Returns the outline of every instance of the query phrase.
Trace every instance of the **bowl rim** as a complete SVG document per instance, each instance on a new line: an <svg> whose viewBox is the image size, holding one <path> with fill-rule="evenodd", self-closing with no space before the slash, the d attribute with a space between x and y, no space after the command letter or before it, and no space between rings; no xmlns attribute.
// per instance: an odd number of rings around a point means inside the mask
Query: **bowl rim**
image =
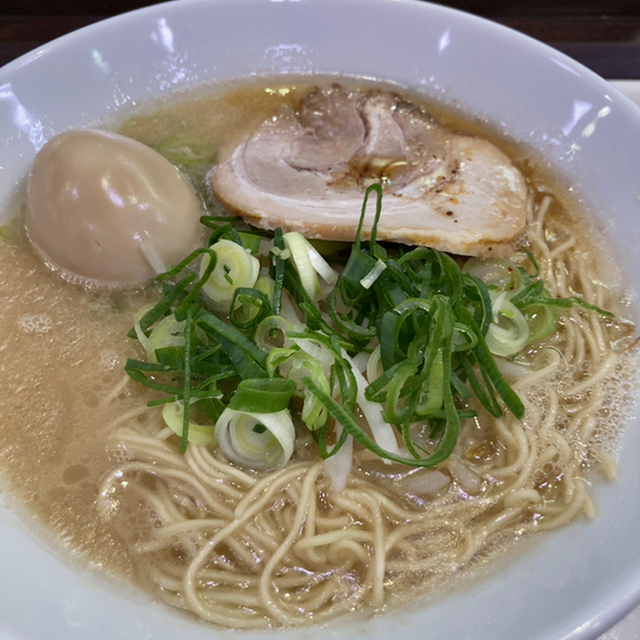
<svg viewBox="0 0 640 640"><path fill-rule="evenodd" d="M551 57L558 63L566 65L568 69L579 74L601 90L612 94L619 110L627 110L637 119L640 112L634 103L600 77L565 55L529 37L504 26L453 8L416 0L340 0L351 5L370 6L394 5L408 7L418 11L431 11L475 24L482 23L483 28L507 38L514 38L519 42L526 42L529 49ZM170 2L147 6L91 24L54 40L16 59L0 69L0 85L3 78L19 72L24 66L39 65L41 60L62 48L73 48L77 42L83 43L96 35L111 31L138 19L143 19L165 10L181 12L188 6L219 4L233 5L241 4L234 0L173 0ZM584 624L581 629L574 629L567 637L584 639L596 637L636 606L640 601L640 558L636 574L621 583L615 597L603 602L601 610L591 615L583 616ZM300 5L314 5L328 0L303 0ZM265 5L259 0L243 0L244 4ZM328 3L338 4L334 0Z"/></svg>

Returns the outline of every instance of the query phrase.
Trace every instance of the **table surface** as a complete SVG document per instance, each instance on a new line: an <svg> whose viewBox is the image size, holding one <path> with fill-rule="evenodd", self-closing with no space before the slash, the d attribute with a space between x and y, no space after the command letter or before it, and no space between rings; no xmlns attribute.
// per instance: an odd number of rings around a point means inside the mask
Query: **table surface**
<svg viewBox="0 0 640 640"><path fill-rule="evenodd" d="M640 2L608 0L527 0L452 0L440 3L485 17L524 33L550 45L575 59L605 78L623 81L614 83L640 105ZM96 0L92 3L76 0L3 0L0 9L0 66L55 38L104 18L147 5L153 2L122 0ZM599 640L640 640L640 607L603 636Z"/></svg>

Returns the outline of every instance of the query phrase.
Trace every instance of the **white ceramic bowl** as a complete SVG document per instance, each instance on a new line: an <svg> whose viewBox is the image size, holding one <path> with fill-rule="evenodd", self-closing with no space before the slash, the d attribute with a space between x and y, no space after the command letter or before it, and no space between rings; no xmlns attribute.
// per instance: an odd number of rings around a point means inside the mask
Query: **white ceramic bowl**
<svg viewBox="0 0 640 640"><path fill-rule="evenodd" d="M532 40L494 24L436 5L400 0L183 0L123 15L73 33L23 57L0 70L0 210L6 210L20 188L36 151L52 134L131 112L151 97L229 78L290 73L339 73L391 80L467 109L541 152L558 174L572 183L611 235L633 289L640 290L640 110L601 79L564 56ZM491 576L428 607L419 605L375 619L347 618L325 628L252 634L252 638L339 638L436 637L440 640L547 640L596 638L640 600L640 435L635 423L624 436L619 482L595 488L601 516L592 524L583 521L540 539ZM115 586L68 562L12 510L4 509L0 521L0 637L33 640L75 639L180 640L235 637L242 634L213 630L152 604L134 590Z"/></svg>

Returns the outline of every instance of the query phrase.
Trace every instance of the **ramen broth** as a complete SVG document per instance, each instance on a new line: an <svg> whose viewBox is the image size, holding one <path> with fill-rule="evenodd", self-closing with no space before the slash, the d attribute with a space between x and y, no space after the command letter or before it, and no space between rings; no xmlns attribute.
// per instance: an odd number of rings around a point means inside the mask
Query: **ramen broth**
<svg viewBox="0 0 640 640"><path fill-rule="evenodd" d="M145 405L155 394L132 382L123 370L127 357L141 358L138 345L126 336L137 310L160 296L156 285L127 291L87 289L67 283L43 266L20 234L0 246L0 316L2 323L3 392L0 398L1 471L11 492L69 549L110 573L128 577L161 599L214 623L238 628L306 624L361 607L382 610L386 605L475 574L489 560L527 534L597 514L582 478L598 475L614 478L616 453L637 380L633 332L615 264L593 264L606 251L595 251L591 227L566 193L555 185L528 153L479 124L429 104L429 109L454 128L483 133L513 158L535 192L536 211L523 242L537 258L543 278L554 295L576 294L617 314L614 322L576 307L562 312L557 334L503 367L508 378L522 363L541 374L514 383L527 409L520 425L511 415L497 420L483 413L465 423L454 455L433 471L384 464L359 450L348 486L340 495L333 494L311 437L299 436L293 461L268 484L264 475L236 468L212 452L179 454L177 437L167 435L158 408ZM215 149L249 121L259 123L282 104L295 105L309 85L247 86L178 101L126 121L120 131L149 145L175 135L194 135ZM262 481L270 493L253 516L234 529L233 518L252 509L258 502L241 502ZM225 526L232 532L205 556L204 547ZM329 548L334 530L355 531ZM217 495L208 502L202 490L208 481ZM316 511L298 511L295 506L307 499ZM187 520L198 520L199 527L187 532ZM300 530L294 541L286 537L297 525ZM198 167L193 178L202 181L205 172ZM263 569L272 573L266 584L260 575Z"/></svg>

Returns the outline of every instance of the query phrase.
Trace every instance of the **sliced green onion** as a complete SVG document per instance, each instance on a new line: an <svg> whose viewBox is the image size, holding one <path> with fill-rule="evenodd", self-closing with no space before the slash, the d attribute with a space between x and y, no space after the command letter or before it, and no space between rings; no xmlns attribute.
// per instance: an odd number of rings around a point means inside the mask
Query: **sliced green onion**
<svg viewBox="0 0 640 640"><path fill-rule="evenodd" d="M372 286L382 273L387 267L386 263L379 258L373 267L364 277L359 280L360 284L363 288L368 289Z"/></svg>
<svg viewBox="0 0 640 640"><path fill-rule="evenodd" d="M494 389L514 416L519 420L524 416L525 410L523 403L515 392L508 384L502 375L483 338L479 336L478 342L472 351L473 359L468 355L462 358L461 368L468 377L471 385L478 398L491 413L497 417L502 415L501 409L485 397L479 387L474 386L473 381L475 374L473 368L473 364L477 363L483 378L489 391L490 398L494 398L493 389ZM478 328L472 315L464 305L457 303L456 311L461 320L478 334Z"/></svg>
<svg viewBox="0 0 640 640"><path fill-rule="evenodd" d="M387 451L381 447L361 429L352 413L344 409L335 399L325 393L309 377L303 381L311 392L318 396L330 413L354 439L381 458L412 466L427 467L433 466L446 459L452 452L458 437L459 421L457 414L453 409L453 419L448 423L448 427L436 449L422 458L410 458ZM447 403L448 408L453 406Z"/></svg>
<svg viewBox="0 0 640 640"><path fill-rule="evenodd" d="M558 323L558 308L552 305L544 304L537 305L533 304L522 309L522 312L528 324L530 332L529 340L529 344L536 344L544 340L552 335L556 331Z"/></svg>
<svg viewBox="0 0 640 640"><path fill-rule="evenodd" d="M382 375L383 371L381 364L380 353L380 344L371 352L367 361L366 372L367 380L371 383Z"/></svg>
<svg viewBox="0 0 640 640"><path fill-rule="evenodd" d="M255 342L234 327L230 326L214 315L208 312L199 314L197 318L197 328L205 332L212 342L219 344L226 356L236 369L240 378L245 379L267 377L266 368L267 354L256 346Z"/></svg>
<svg viewBox="0 0 640 640"><path fill-rule="evenodd" d="M308 392L301 380L306 376L311 376L326 393L332 392L328 374L319 362L295 345L291 348L275 348L271 350L267 358L267 370L270 375L285 375L288 381L292 383L296 389L296 396L305 398L301 413L301 417L309 429L313 431L323 426L326 418L326 413L322 404L314 395Z"/></svg>
<svg viewBox="0 0 640 640"><path fill-rule="evenodd" d="M266 275L258 278L254 286L254 288L263 293L273 302L275 282L270 276Z"/></svg>
<svg viewBox="0 0 640 640"><path fill-rule="evenodd" d="M485 339L488 348L495 356L508 357L516 354L528 344L530 333L528 324L522 313L514 304L509 301L505 292L497 294L491 292L492 301L493 321L490 325Z"/></svg>
<svg viewBox="0 0 640 640"><path fill-rule="evenodd" d="M177 165L212 164L216 157L211 145L203 141L201 137L194 134L183 134L168 137L163 139L156 145L155 149L172 163Z"/></svg>
<svg viewBox="0 0 640 640"><path fill-rule="evenodd" d="M444 359L442 349L438 349L432 365L429 371L425 385L421 388L415 410L417 414L426 418L431 416L441 409L443 404L445 383L444 376Z"/></svg>
<svg viewBox="0 0 640 640"><path fill-rule="evenodd" d="M166 265L160 256L154 245L147 241L141 241L139 245L140 250L151 267L153 268L157 275L159 275L166 271Z"/></svg>
<svg viewBox="0 0 640 640"><path fill-rule="evenodd" d="M336 445L337 449L332 455L326 455L324 462L324 466L326 474L331 480L331 487L334 491L339 492L343 491L347 484L348 479L353 463L353 437L344 430L338 422L337 436L339 444L341 441L341 437L346 434L346 437L340 446Z"/></svg>
<svg viewBox="0 0 640 640"><path fill-rule="evenodd" d="M486 286L494 288L500 291L515 292L519 291L523 285L522 271L512 262L505 258L488 259L470 258L465 264L462 270L464 273L472 275L483 281Z"/></svg>
<svg viewBox="0 0 640 640"><path fill-rule="evenodd" d="M293 353L289 361L289 368L287 372L287 379L295 381L298 387L298 394L302 394L304 401L301 417L309 429L313 431L319 428L326 422L326 412L323 405L305 386L301 380L306 376L311 377L325 393L331 394L331 386L325 370L319 362L303 351L298 351Z"/></svg>
<svg viewBox="0 0 640 640"><path fill-rule="evenodd" d="M346 241L336 241L317 239L316 238L308 240L318 252L323 256L330 256L343 250L350 249L351 243Z"/></svg>
<svg viewBox="0 0 640 640"><path fill-rule="evenodd" d="M127 361L126 370L133 379L163 394L154 404L170 403L166 411L175 426L180 422L179 407L184 406L181 430L182 446L198 437L198 426L188 417L192 401L216 426L218 446L229 459L257 470L285 465L293 450L294 429L288 409L292 395L305 400L300 415L315 439L321 456L338 466L330 472L337 486L342 486L350 469L353 439L383 458L415 466L432 466L447 458L455 447L461 420L477 415L466 403L473 397L490 413L498 418L506 407L518 420L524 415L524 405L502 375L494 356L508 357L554 332L558 309L578 304L601 313L608 313L576 298L551 299L542 280L507 260L468 260L463 270L452 256L424 247L409 249L392 243L378 244L375 239L381 212L381 186L367 188L356 238L348 258L338 257L344 268L330 292L321 289L320 278L329 283L338 275L301 234L273 231L273 248L268 251L270 277L258 279L260 263L242 244L267 251L260 232L239 231L231 220L207 219L206 225L213 229L210 248L198 249L161 277L165 298L136 316L130 337L137 337L148 353L149 362ZM369 240L362 238L368 198L374 192L378 200ZM211 287L223 289L225 303L211 305L229 318L213 315L201 298L212 300ZM170 281L204 252L199 278L190 270L174 283ZM429 442L416 439L416 425L425 428ZM355 411L364 416L369 426L361 425ZM249 272L249 282L239 277ZM359 371L366 366L366 377Z"/></svg>
<svg viewBox="0 0 640 640"><path fill-rule="evenodd" d="M320 287L316 274L320 275L327 284L333 284L336 280L338 276L337 272L331 267L314 245L298 232L290 232L284 234L283 238L286 246L300 276L301 281L306 291L312 299L318 294ZM284 252L281 252L281 257L284 257Z"/></svg>
<svg viewBox="0 0 640 640"><path fill-rule="evenodd" d="M190 422L190 408L192 388L191 385L191 369L192 363L191 359L193 328L193 318L194 310L191 306L186 309L186 315L184 331L185 338L182 393L183 409L183 422L181 436L181 444L180 449L181 453L185 453L187 448Z"/></svg>
<svg viewBox="0 0 640 640"><path fill-rule="evenodd" d="M147 353L148 336L143 328L142 323L146 315L153 311L155 304L150 304L144 306L138 310L134 316L133 326L134 328L134 335L129 337L134 337L138 340L145 351ZM146 328L148 329L148 324Z"/></svg>
<svg viewBox="0 0 640 640"><path fill-rule="evenodd" d="M287 248L281 248L277 246L271 247L270 253L282 260L288 260L291 256L291 251Z"/></svg>
<svg viewBox="0 0 640 640"><path fill-rule="evenodd" d="M202 287L203 292L215 310L228 313L235 290L240 287L253 287L257 280L260 268L260 261L243 247L227 239L221 239L211 247L217 257L217 262L213 271ZM204 254L200 268L200 275L204 273L209 263L209 256Z"/></svg>
<svg viewBox="0 0 640 640"><path fill-rule="evenodd" d="M292 341L286 337L287 332L292 332L294 328L292 323L284 317L280 315L272 315L261 321L257 326L254 338L257 345L266 352L270 352L273 348L282 346L287 347L291 345ZM276 344L277 340L282 342L282 344Z"/></svg>
<svg viewBox="0 0 640 640"><path fill-rule="evenodd" d="M275 244L269 253L269 261L270 275L274 281L272 297L272 303L275 314L280 314L281 310L282 296L284 280L285 260L277 255L275 251L281 252L285 247L283 237L283 233L281 228L277 228L274 232L273 243Z"/></svg>
<svg viewBox="0 0 640 640"><path fill-rule="evenodd" d="M289 333L287 337L322 366L328 370L335 361L335 356L329 348L311 337L307 337L299 334Z"/></svg>
<svg viewBox="0 0 640 640"><path fill-rule="evenodd" d="M230 306L229 315L229 319L232 325L244 332L248 337L253 338L258 325L263 320L271 315L273 311L270 299L266 294L254 288L242 287L237 287L234 292Z"/></svg>
<svg viewBox="0 0 640 640"><path fill-rule="evenodd" d="M238 411L227 407L218 420L215 427L215 433L218 444L224 455L230 460L244 467L259 470L268 470L282 468L290 459L294 449L295 429L288 410L271 413L258 413Z"/></svg>
<svg viewBox="0 0 640 640"><path fill-rule="evenodd" d="M162 416L165 422L174 433L181 437L183 432L184 406L182 402L173 402L167 404L163 407ZM213 425L208 426L199 424L189 420L188 435L187 437L188 441L196 445L205 447L215 443L215 429Z"/></svg>
<svg viewBox="0 0 640 640"><path fill-rule="evenodd" d="M143 345L149 362L158 362L156 351L170 347L184 347L185 343L184 328L185 330L185 321L178 321L174 315L168 315L155 325L151 333Z"/></svg>
<svg viewBox="0 0 640 640"><path fill-rule="evenodd" d="M292 357L300 351L298 347L294 346L292 347L274 347L269 352L266 359L266 368L267 374L271 377L279 375L285 375L289 368ZM284 366L284 370L280 368Z"/></svg>
<svg viewBox="0 0 640 640"><path fill-rule="evenodd" d="M338 274L328 263L315 247L305 239L308 245L308 251L310 260L313 267L316 271L323 279L328 284L332 284L337 280Z"/></svg>
<svg viewBox="0 0 640 640"><path fill-rule="evenodd" d="M399 455L400 453L394 431L391 425L382 418L382 406L378 403L372 402L365 397L365 390L368 385L367 381L346 353L342 352L342 356L351 365L353 374L357 385L357 403L366 419L374 439L379 446L389 452L395 455Z"/></svg>
<svg viewBox="0 0 640 640"><path fill-rule="evenodd" d="M251 413L275 413L286 409L292 396L296 389L296 383L280 378L258 378L242 380L239 384L235 394L230 401L228 406L237 411Z"/></svg>
<svg viewBox="0 0 640 640"><path fill-rule="evenodd" d="M318 280L317 273L312 263L309 250L311 246L309 242L298 232L290 232L284 234L284 241L286 246L289 251L303 287L309 297L314 301L320 290L320 285Z"/></svg>
<svg viewBox="0 0 640 640"><path fill-rule="evenodd" d="M253 254L258 254L260 248L260 244L262 240L262 236L257 234L239 231L238 234L242 243L243 247L248 250Z"/></svg>

